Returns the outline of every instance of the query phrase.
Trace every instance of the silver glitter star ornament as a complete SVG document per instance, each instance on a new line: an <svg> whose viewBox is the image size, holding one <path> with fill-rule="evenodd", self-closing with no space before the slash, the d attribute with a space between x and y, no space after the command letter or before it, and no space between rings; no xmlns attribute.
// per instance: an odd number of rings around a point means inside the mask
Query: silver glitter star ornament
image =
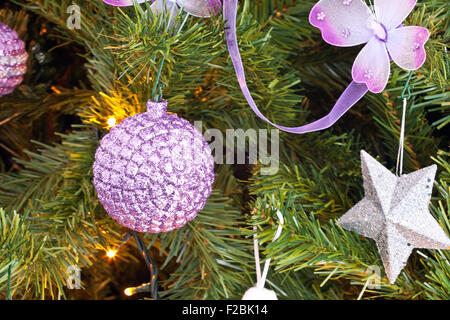
<svg viewBox="0 0 450 320"><path fill-rule="evenodd" d="M413 248L450 249L450 240L438 223L429 212L428 208L437 167L433 165L414 172L397 177L364 151L361 151L362 173L364 180L365 197L338 220L339 224L345 229L354 231L376 241L389 281L393 284L409 258Z"/></svg>

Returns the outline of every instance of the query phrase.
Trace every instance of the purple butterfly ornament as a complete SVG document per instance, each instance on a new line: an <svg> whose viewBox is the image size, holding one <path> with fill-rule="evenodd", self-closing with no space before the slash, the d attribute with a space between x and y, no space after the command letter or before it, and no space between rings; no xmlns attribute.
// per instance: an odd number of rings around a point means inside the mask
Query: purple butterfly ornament
<svg viewBox="0 0 450 320"><path fill-rule="evenodd" d="M355 82L366 84L369 90L374 93L378 93L384 90L389 78L391 59L400 67L406 70L415 70L421 67L427 57L424 46L430 36L427 28L416 26L402 27L402 22L410 13L418 0L374 0L373 13L363 0L321 0L313 8L310 13L309 20L312 25L320 29L324 40L332 45L344 47L366 44L356 58L352 70L352 77Z"/></svg>

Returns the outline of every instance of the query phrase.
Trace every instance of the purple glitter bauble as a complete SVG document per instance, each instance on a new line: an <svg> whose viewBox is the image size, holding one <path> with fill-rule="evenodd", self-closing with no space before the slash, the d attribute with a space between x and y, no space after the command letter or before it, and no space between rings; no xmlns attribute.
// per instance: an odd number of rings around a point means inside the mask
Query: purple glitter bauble
<svg viewBox="0 0 450 320"><path fill-rule="evenodd" d="M167 101L157 103L149 101L147 105L148 111L125 119L118 125L112 128L108 134L104 136L96 153L93 169L95 186L100 201L110 216L126 227L141 232L157 233L170 231L183 226L196 217L198 212L203 208L211 192L214 179L214 161L208 144L199 131L186 120L175 115L166 113Z"/></svg>
<svg viewBox="0 0 450 320"><path fill-rule="evenodd" d="M26 63L28 56L26 51L24 42L20 40L17 33L6 25L0 22L0 97L11 93L23 80L23 76L26 71Z"/></svg>

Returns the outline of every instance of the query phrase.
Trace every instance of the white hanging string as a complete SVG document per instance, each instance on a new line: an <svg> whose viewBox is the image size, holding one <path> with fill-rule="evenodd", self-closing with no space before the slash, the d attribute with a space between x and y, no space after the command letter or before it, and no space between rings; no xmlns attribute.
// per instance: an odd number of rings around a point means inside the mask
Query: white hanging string
<svg viewBox="0 0 450 320"><path fill-rule="evenodd" d="M402 174L403 168L404 146L405 126L406 112L407 102L407 98L403 98L403 108L402 113L401 128L399 142L399 146L397 158L396 170L396 174L399 178Z"/></svg>
<svg viewBox="0 0 450 320"><path fill-rule="evenodd" d="M254 251L256 266L256 270L257 280L256 287L260 288L264 288L264 286L267 276L270 264L271 258L267 259L265 263L264 268L262 275L261 274L260 260L259 253L259 243L256 237L256 232L257 228L258 227L254 226L254 232L255 230L254 239ZM277 210L277 215L280 222L280 223L272 241L273 242L279 238L281 234L282 230L282 227L284 223L284 219L283 216L279 210Z"/></svg>
<svg viewBox="0 0 450 320"><path fill-rule="evenodd" d="M254 232L255 232L253 237L255 238L253 239L254 245L254 253L256 264L256 269L257 283L259 283L261 279L261 272L259 256L259 244L258 240L256 236L257 228L255 225L253 228Z"/></svg>

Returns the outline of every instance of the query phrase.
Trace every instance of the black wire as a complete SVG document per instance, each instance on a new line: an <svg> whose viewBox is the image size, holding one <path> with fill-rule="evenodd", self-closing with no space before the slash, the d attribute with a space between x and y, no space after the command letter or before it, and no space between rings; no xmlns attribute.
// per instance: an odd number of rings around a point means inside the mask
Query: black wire
<svg viewBox="0 0 450 320"><path fill-rule="evenodd" d="M138 235L135 231L129 230L125 235L118 246L119 248L133 236L134 236L138 250L140 251L145 261L150 273L150 282L146 284L141 285L139 288L141 289L140 292L150 291L151 295L154 300L159 300L160 298L158 292L158 268L154 263L142 239ZM149 287L150 290L146 289Z"/></svg>
<svg viewBox="0 0 450 320"><path fill-rule="evenodd" d="M145 244L135 231L133 231L137 246L143 256L150 273L151 294L153 298L153 299L158 300L160 299L158 292L158 271L157 267L154 263L145 245Z"/></svg>

